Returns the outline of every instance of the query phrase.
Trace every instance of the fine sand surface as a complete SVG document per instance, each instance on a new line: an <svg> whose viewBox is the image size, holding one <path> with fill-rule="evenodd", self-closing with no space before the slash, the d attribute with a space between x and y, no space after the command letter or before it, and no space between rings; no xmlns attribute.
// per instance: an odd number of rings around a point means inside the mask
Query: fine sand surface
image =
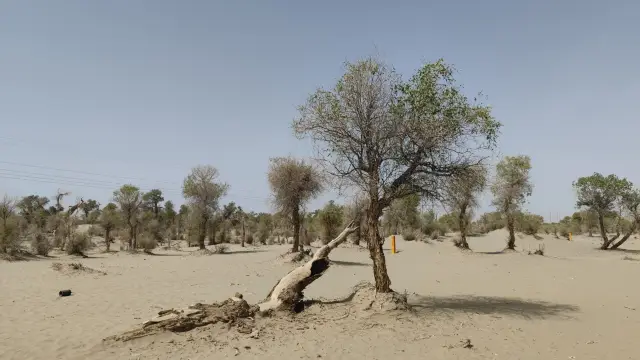
<svg viewBox="0 0 640 360"><path fill-rule="evenodd" d="M256 320L261 334L255 338L217 324L178 334L166 333L123 343L102 343L104 338L135 328L162 309L183 308L196 302L209 303L223 300L240 291L250 304L262 300L277 281L294 266L277 259L289 246L240 247L232 244L229 255L193 256L184 251L156 250L157 255L117 253L103 254L97 252L85 259L56 254L57 258L15 262L0 262L0 359L291 359L579 359L640 359L638 340L640 332L640 240L632 239L625 245L626 251L597 251L598 238L577 237L571 242L547 236L541 241L528 236L518 238L518 252L498 253L505 245L506 232L498 231L485 236L469 238L474 253L459 251L448 241L427 243L398 241L399 254L387 253L387 263L394 290L407 293L415 311L366 312L355 301L313 305L301 314ZM333 266L304 292L307 297L337 298L348 294L355 284L373 279L368 251L348 245L332 251ZM84 266L107 273L79 271L54 271L53 262L81 262ZM546 256L527 255L543 243ZM58 290L72 289L72 297L58 298ZM465 347L469 338L472 348Z"/></svg>

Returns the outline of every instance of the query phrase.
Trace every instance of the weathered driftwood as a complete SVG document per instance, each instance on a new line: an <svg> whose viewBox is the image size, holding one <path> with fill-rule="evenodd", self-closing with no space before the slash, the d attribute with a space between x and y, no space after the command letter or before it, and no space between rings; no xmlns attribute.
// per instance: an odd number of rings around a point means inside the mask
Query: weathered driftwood
<svg viewBox="0 0 640 360"><path fill-rule="evenodd" d="M357 230L357 226L354 226L354 222L351 222L336 238L316 251L311 260L291 271L277 283L268 295L266 301L259 305L261 313L271 310L288 310L298 312L302 310L303 306L303 290L310 284L324 274L330 265L328 257L330 252L347 239L347 236Z"/></svg>
<svg viewBox="0 0 640 360"><path fill-rule="evenodd" d="M239 332L249 334L253 329L253 317L258 310L257 306L251 306L244 300L240 294L237 295L220 303L206 304L195 304L186 309L179 310L173 309L160 311L157 317L147 321L139 328L114 336L105 339L105 341L127 341L167 331L172 332L185 332L200 327L221 322L231 325L235 325Z"/></svg>

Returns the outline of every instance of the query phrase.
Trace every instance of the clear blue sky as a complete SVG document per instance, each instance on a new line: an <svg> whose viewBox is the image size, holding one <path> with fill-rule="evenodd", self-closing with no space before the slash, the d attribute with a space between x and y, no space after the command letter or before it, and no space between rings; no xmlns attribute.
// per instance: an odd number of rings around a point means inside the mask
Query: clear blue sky
<svg viewBox="0 0 640 360"><path fill-rule="evenodd" d="M295 139L289 127L297 108L317 86L331 86L342 71L342 62L377 53L407 77L423 63L443 57L459 69L458 78L470 94L483 90L504 128L499 143L502 155L526 154L532 156L535 189L527 208L548 218L550 213L563 215L574 210L573 179L596 171L617 174L640 184L640 166L636 165L639 130L640 58L640 2L628 1L321 1L52 1L4 0L0 4L0 191L14 196L35 193L50 196L60 187L76 195L107 202L117 185L128 181L146 188L165 188L168 198L181 203L180 183L193 165L214 164L231 187L229 198L249 210L269 210L266 176L269 156L312 154L309 144ZM39 165L108 175L100 176L20 166L15 164ZM312 204L315 208L335 195L327 194Z"/></svg>

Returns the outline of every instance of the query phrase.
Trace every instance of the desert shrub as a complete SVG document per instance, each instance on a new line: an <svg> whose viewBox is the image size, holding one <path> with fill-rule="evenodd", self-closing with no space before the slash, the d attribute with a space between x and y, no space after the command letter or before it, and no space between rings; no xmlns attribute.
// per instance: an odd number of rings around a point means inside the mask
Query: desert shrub
<svg viewBox="0 0 640 360"><path fill-rule="evenodd" d="M517 229L522 232L528 235L533 235L537 234L540 230L544 222L543 217L538 215L525 213L522 213L517 215Z"/></svg>
<svg viewBox="0 0 640 360"><path fill-rule="evenodd" d="M464 243L460 237L457 237L453 239L453 245L459 248L463 248L463 245Z"/></svg>
<svg viewBox="0 0 640 360"><path fill-rule="evenodd" d="M254 243L254 238L253 234L250 233L246 235L245 243L250 244L250 245Z"/></svg>
<svg viewBox="0 0 640 360"><path fill-rule="evenodd" d="M403 231L402 236L405 241L412 241L416 240L417 236L416 231L412 230L413 229L410 229Z"/></svg>
<svg viewBox="0 0 640 360"><path fill-rule="evenodd" d="M268 236L265 242L268 245L273 245L275 242L275 237L273 236Z"/></svg>
<svg viewBox="0 0 640 360"><path fill-rule="evenodd" d="M544 256L545 252L545 245L543 244L539 244L537 249L536 250L532 252L530 250L529 255L539 255Z"/></svg>
<svg viewBox="0 0 640 360"><path fill-rule="evenodd" d="M31 246L33 251L37 254L43 256L47 256L53 247L49 240L45 234L45 233L38 229L32 229L28 235Z"/></svg>
<svg viewBox="0 0 640 360"><path fill-rule="evenodd" d="M104 230L102 227L95 225L93 225L89 227L87 232L89 236L104 236Z"/></svg>
<svg viewBox="0 0 640 360"><path fill-rule="evenodd" d="M229 252L229 246L225 244L216 244L213 252L216 254L224 254Z"/></svg>
<svg viewBox="0 0 640 360"><path fill-rule="evenodd" d="M67 254L72 255L84 255L84 251L85 251L91 247L91 243L90 236L86 233L73 233L66 245L66 250Z"/></svg>
<svg viewBox="0 0 640 360"><path fill-rule="evenodd" d="M151 236L153 237L156 242L161 242L164 240L165 230L161 223L158 220L154 219L148 223L147 228L147 233Z"/></svg>
<svg viewBox="0 0 640 360"><path fill-rule="evenodd" d="M268 232L264 231L258 231L256 235L257 238L260 243L264 245L267 244L267 240L270 237Z"/></svg>
<svg viewBox="0 0 640 360"><path fill-rule="evenodd" d="M566 224L561 224L563 223L559 224L557 228L558 234L560 236L568 239L570 230L569 226Z"/></svg>
<svg viewBox="0 0 640 360"><path fill-rule="evenodd" d="M224 229L217 233L217 242L220 243L224 243L228 242L228 234L226 230Z"/></svg>
<svg viewBox="0 0 640 360"><path fill-rule="evenodd" d="M20 226L19 222L12 219L6 222L6 226L0 223L0 252L10 253L14 251L19 249L20 245Z"/></svg>
<svg viewBox="0 0 640 360"><path fill-rule="evenodd" d="M445 224L438 222L432 222L430 223L426 223L422 225L421 229L422 233L428 236L432 236L435 232L437 234L436 238L443 235L447 232L448 229Z"/></svg>
<svg viewBox="0 0 640 360"><path fill-rule="evenodd" d="M430 237L432 240L436 240L441 236L443 236L439 229L436 229L431 232Z"/></svg>
<svg viewBox="0 0 640 360"><path fill-rule="evenodd" d="M157 247L157 241L155 235L151 233L147 232L145 232L139 237L138 242L138 246L144 250L146 252L150 252Z"/></svg>

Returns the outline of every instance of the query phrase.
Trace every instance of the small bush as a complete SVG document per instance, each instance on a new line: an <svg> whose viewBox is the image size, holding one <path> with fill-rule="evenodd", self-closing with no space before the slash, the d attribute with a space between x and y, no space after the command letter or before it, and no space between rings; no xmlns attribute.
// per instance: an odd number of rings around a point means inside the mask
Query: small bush
<svg viewBox="0 0 640 360"><path fill-rule="evenodd" d="M453 244L458 248L462 248L464 247L463 244L462 239L459 237L455 237L453 240Z"/></svg>
<svg viewBox="0 0 640 360"><path fill-rule="evenodd" d="M275 242L275 237L273 236L268 236L266 240L265 239L265 244L268 245L273 245L276 241Z"/></svg>
<svg viewBox="0 0 640 360"><path fill-rule="evenodd" d="M67 254L72 255L79 255L84 256L84 252L91 247L91 243L90 236L86 233L73 233L70 239L66 245L66 250Z"/></svg>
<svg viewBox="0 0 640 360"><path fill-rule="evenodd" d="M104 236L104 230L99 226L93 225L89 227L87 232L89 236Z"/></svg>
<svg viewBox="0 0 640 360"><path fill-rule="evenodd" d="M154 235L150 233L143 233L138 240L138 246L148 253L150 252L157 247L157 241Z"/></svg>
<svg viewBox="0 0 640 360"><path fill-rule="evenodd" d="M530 255L539 255L544 256L545 250L545 245L543 244L539 244L538 249L532 252L529 252Z"/></svg>
<svg viewBox="0 0 640 360"><path fill-rule="evenodd" d="M42 231L38 230L33 230L29 235L29 240L31 243L31 247L38 255L47 256L53 247L53 246L47 237Z"/></svg>
<svg viewBox="0 0 640 360"><path fill-rule="evenodd" d="M438 229L435 229L430 235L430 239L435 240L436 240L442 235Z"/></svg>
<svg viewBox="0 0 640 360"><path fill-rule="evenodd" d="M558 234L563 237L567 239L568 239L569 235L569 229L567 225L561 224L558 228Z"/></svg>
<svg viewBox="0 0 640 360"><path fill-rule="evenodd" d="M217 242L220 243L224 243L228 242L228 235L226 231L224 230L222 230L218 232L217 237Z"/></svg>
<svg viewBox="0 0 640 360"><path fill-rule="evenodd" d="M412 241L416 240L417 236L416 232L413 230L405 230L402 234L403 239L406 241Z"/></svg>
<svg viewBox="0 0 640 360"><path fill-rule="evenodd" d="M250 234L247 234L245 241L248 244L253 244L254 240L253 234L249 233Z"/></svg>
<svg viewBox="0 0 640 360"><path fill-rule="evenodd" d="M440 222L431 222L433 223L424 224L421 229L422 233L426 235L431 237L432 239L436 239L437 237L442 236L446 233L448 229L446 225ZM433 235L434 233L438 235ZM435 238L432 236L436 236Z"/></svg>
<svg viewBox="0 0 640 360"><path fill-rule="evenodd" d="M229 248L228 245L224 244L216 244L213 252L216 254L225 254L229 252Z"/></svg>
<svg viewBox="0 0 640 360"><path fill-rule="evenodd" d="M18 250L20 246L20 227L18 223L14 221L8 221L6 227L0 224L0 252L4 251L11 254L14 250Z"/></svg>

